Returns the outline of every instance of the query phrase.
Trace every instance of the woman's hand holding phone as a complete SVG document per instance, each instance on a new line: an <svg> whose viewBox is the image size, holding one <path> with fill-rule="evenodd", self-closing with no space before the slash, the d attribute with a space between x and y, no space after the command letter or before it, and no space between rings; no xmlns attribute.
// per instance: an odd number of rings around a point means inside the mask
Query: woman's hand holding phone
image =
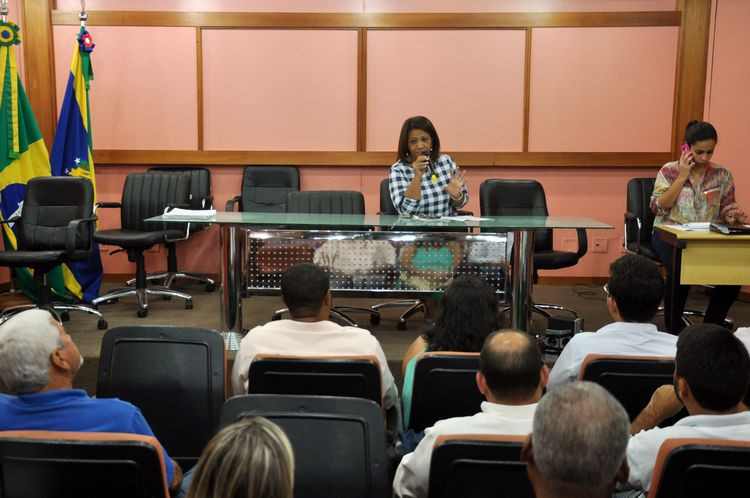
<svg viewBox="0 0 750 498"><path fill-rule="evenodd" d="M694 165L696 164L689 146L686 142L681 148L681 155L679 161L679 175L683 180L687 180Z"/></svg>

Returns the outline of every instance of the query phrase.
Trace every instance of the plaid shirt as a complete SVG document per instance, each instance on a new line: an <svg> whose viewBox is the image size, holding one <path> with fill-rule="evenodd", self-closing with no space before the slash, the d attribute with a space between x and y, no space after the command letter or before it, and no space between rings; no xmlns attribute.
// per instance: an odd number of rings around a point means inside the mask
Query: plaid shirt
<svg viewBox="0 0 750 498"><path fill-rule="evenodd" d="M393 204L400 214L418 215L423 214L438 216L451 216L456 214L458 207L463 207L468 201L468 192L465 185L461 188L464 195L462 204L458 206L453 205L450 195L443 188L448 185L457 168L456 164L450 156L442 154L431 167L432 171L436 177L436 183L432 181L432 174L427 170L423 175L421 181L421 200L416 200L405 197L405 193L414 176L414 170L411 165L405 164L400 160L391 166L389 180L390 193Z"/></svg>
<svg viewBox="0 0 750 498"><path fill-rule="evenodd" d="M679 161L674 161L666 164L660 169L655 182L650 204L651 209L656 215L654 224L677 225L692 222L707 222L724 223L724 216L740 208L735 200L735 189L731 173L727 168L722 165L711 163L704 169L702 177L697 180L697 184L693 184L694 177L689 178L683 186L672 208L664 208L657 206L656 199L667 190L679 175Z"/></svg>

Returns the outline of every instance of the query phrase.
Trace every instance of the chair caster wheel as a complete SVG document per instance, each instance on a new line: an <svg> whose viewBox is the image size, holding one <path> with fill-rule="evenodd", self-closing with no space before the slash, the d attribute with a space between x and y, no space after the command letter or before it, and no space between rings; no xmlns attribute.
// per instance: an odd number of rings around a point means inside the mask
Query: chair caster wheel
<svg viewBox="0 0 750 498"><path fill-rule="evenodd" d="M58 315L61 321L66 322L70 320L70 317L69 312L65 311L64 311Z"/></svg>
<svg viewBox="0 0 750 498"><path fill-rule="evenodd" d="M406 322L401 320L400 319L397 323L397 330L402 330L400 331L406 330Z"/></svg>
<svg viewBox="0 0 750 498"><path fill-rule="evenodd" d="M108 327L108 322L104 319L99 319L97 323L97 329L102 330L106 330Z"/></svg>
<svg viewBox="0 0 750 498"><path fill-rule="evenodd" d="M370 317L370 324L373 325L378 325L380 322L380 317L379 315L371 314Z"/></svg>
<svg viewBox="0 0 750 498"><path fill-rule="evenodd" d="M185 305L185 309L193 309L193 301L191 300L186 300Z"/></svg>
<svg viewBox="0 0 750 498"><path fill-rule="evenodd" d="M214 283L208 283L210 284L206 284L205 288L206 292L213 292L216 288L216 284Z"/></svg>
<svg viewBox="0 0 750 498"><path fill-rule="evenodd" d="M146 317L148 313L148 309L146 308L140 308L142 309L138 309L137 314L138 317L142 318Z"/></svg>

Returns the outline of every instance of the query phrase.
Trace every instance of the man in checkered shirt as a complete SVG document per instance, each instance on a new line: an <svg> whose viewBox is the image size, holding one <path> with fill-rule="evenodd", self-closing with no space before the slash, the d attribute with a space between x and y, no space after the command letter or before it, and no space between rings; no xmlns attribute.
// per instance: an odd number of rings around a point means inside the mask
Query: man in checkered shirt
<svg viewBox="0 0 750 498"><path fill-rule="evenodd" d="M416 116L407 119L403 124L399 140L398 151L399 160L391 166L389 181L390 194L393 204L399 213L407 215L449 216L457 214L457 209L467 204L469 195L464 184L463 174L449 155L440 155L440 141L434 126L426 117Z"/></svg>

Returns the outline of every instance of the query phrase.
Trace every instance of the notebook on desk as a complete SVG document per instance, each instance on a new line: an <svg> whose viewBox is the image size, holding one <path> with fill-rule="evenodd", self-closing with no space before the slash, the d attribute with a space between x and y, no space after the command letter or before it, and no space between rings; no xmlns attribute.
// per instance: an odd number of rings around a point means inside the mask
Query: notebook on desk
<svg viewBox="0 0 750 498"><path fill-rule="evenodd" d="M721 233L727 235L750 235L750 225L737 224L733 224L727 225L715 223L710 223L710 230L716 232Z"/></svg>

